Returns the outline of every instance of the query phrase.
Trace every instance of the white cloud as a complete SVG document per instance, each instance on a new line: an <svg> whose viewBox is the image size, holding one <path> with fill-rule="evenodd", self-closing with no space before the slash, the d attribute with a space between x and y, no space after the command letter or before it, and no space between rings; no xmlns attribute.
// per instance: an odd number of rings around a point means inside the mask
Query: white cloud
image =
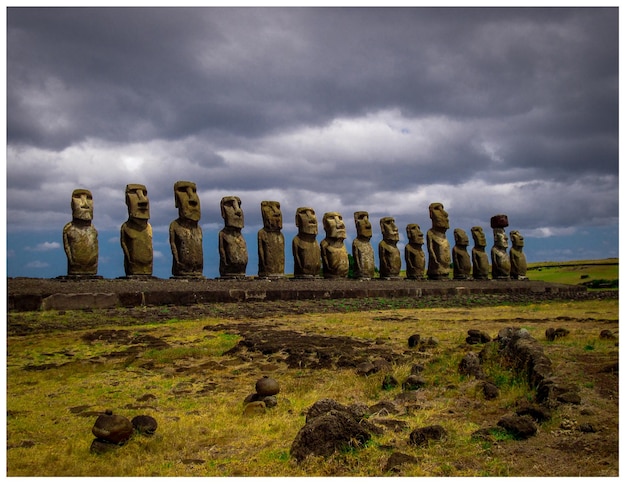
<svg viewBox="0 0 626 484"><path fill-rule="evenodd" d="M46 242L48 241L37 244L35 247L28 247L30 246L25 247L26 252L27 251L38 252L48 252L46 251L56 250L61 248L61 244L57 242Z"/></svg>
<svg viewBox="0 0 626 484"><path fill-rule="evenodd" d="M37 260L36 260L28 263L27 263L25 267L29 269L43 269L49 267L49 264L45 262Z"/></svg>

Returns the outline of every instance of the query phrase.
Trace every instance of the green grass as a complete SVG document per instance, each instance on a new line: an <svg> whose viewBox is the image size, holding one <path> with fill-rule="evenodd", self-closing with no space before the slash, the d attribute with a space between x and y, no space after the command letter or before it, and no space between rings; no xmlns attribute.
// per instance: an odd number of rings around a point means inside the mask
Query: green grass
<svg viewBox="0 0 626 484"><path fill-rule="evenodd" d="M605 281L607 286L615 280L614 287L598 287L601 289L616 289L619 276L619 268L618 259L606 259L604 260L574 261L566 262L542 262L529 264L527 274L530 279L553 283L568 284L578 285L583 283L592 289L595 289L593 282Z"/></svg>

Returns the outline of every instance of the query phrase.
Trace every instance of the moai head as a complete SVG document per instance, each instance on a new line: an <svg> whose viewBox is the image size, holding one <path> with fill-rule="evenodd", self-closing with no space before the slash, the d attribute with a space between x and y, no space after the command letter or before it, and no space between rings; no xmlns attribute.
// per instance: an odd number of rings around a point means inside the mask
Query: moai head
<svg viewBox="0 0 626 484"><path fill-rule="evenodd" d="M469 245L469 239L465 231L457 227L454 231L454 236L455 244L462 247L465 247Z"/></svg>
<svg viewBox="0 0 626 484"><path fill-rule="evenodd" d="M222 218L224 219L225 227L240 229L244 227L244 216L241 207L241 201L239 197L235 196L226 196L221 199L220 205Z"/></svg>
<svg viewBox="0 0 626 484"><path fill-rule="evenodd" d="M482 228L482 227L478 226L474 226L471 230L472 236L476 247L482 247L482 248L486 247L486 237Z"/></svg>
<svg viewBox="0 0 626 484"><path fill-rule="evenodd" d="M174 185L175 207L178 208L180 218L196 222L200 220L201 216L201 211L199 198L197 194L197 188L195 183L187 181L177 181Z"/></svg>
<svg viewBox="0 0 626 484"><path fill-rule="evenodd" d="M423 245L424 241L423 234L419 225L417 224L408 224L406 228L407 236L409 243L414 244Z"/></svg>
<svg viewBox="0 0 626 484"><path fill-rule="evenodd" d="M327 238L334 239L342 239L342 240L346 238L346 230L344 222L341 214L337 212L326 212L323 217L323 225Z"/></svg>
<svg viewBox="0 0 626 484"><path fill-rule="evenodd" d="M448 213L444 209L443 203L435 202L429 205L429 215L431 219L433 229L445 232L449 227Z"/></svg>
<svg viewBox="0 0 626 484"><path fill-rule="evenodd" d="M507 249L508 247L508 239L504 230L505 229L500 229L496 228L495 230L494 228L494 246L499 248L502 249Z"/></svg>
<svg viewBox="0 0 626 484"><path fill-rule="evenodd" d="M361 237L369 239L372 237L372 227L369 218L368 212L364 211L358 211L354 213L354 217L357 233L357 237Z"/></svg>
<svg viewBox="0 0 626 484"><path fill-rule="evenodd" d="M384 217L380 219L380 225L383 238L386 242L394 242L394 243L399 241L399 233L393 217Z"/></svg>
<svg viewBox="0 0 626 484"><path fill-rule="evenodd" d="M150 211L148 193L145 185L139 184L127 184L126 189L125 196L128 209L129 218L140 220L148 220L150 217Z"/></svg>
<svg viewBox="0 0 626 484"><path fill-rule="evenodd" d="M520 249L524 246L524 239L520 232L516 230L510 232L511 243L512 243L513 248Z"/></svg>
<svg viewBox="0 0 626 484"><path fill-rule="evenodd" d="M261 201L261 208L263 223L265 230L270 231L280 231L282 228L282 214L279 201Z"/></svg>
<svg viewBox="0 0 626 484"><path fill-rule="evenodd" d="M91 192L86 189L75 189L72 193L71 205L72 213L72 217L74 220L87 221L91 221L93 218L93 200Z"/></svg>
<svg viewBox="0 0 626 484"><path fill-rule="evenodd" d="M308 207L301 207L297 209L295 217L295 223L298 228L299 235L300 234L317 235L318 231L318 224L315 212L312 208Z"/></svg>

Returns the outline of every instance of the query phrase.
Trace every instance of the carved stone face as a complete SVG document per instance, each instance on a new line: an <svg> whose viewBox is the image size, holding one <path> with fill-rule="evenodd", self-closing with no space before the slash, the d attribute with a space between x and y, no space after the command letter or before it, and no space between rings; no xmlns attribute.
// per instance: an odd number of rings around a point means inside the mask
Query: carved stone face
<svg viewBox="0 0 626 484"><path fill-rule="evenodd" d="M148 220L150 217L150 211L148 195L145 185L137 184L128 184L126 187L126 202L128 209L128 213L130 218L141 220Z"/></svg>
<svg viewBox="0 0 626 484"><path fill-rule="evenodd" d="M423 234L419 225L417 224L408 224L406 228L407 236L409 243L418 244L423 244L424 242Z"/></svg>
<svg viewBox="0 0 626 484"><path fill-rule="evenodd" d="M449 227L448 213L444 209L444 205L438 202L429 204L429 214L432 221L432 228L444 231L448 229Z"/></svg>
<svg viewBox="0 0 626 484"><path fill-rule="evenodd" d="M179 181L174 184L175 204L179 211L179 218L186 219L196 222L200 220L201 216L200 202L197 193L196 183L185 181Z"/></svg>
<svg viewBox="0 0 626 484"><path fill-rule="evenodd" d="M520 232L515 230L510 232L510 239L511 237L512 246L516 248L520 248L524 246L524 239Z"/></svg>
<svg viewBox="0 0 626 484"><path fill-rule="evenodd" d="M455 244L461 246L465 246L469 245L469 239L465 231L461 229L458 228L454 230L454 236Z"/></svg>
<svg viewBox="0 0 626 484"><path fill-rule="evenodd" d="M222 215L226 227L234 228L238 228L240 229L244 227L244 216L241 207L241 201L239 197L233 196L222 197L220 205Z"/></svg>
<svg viewBox="0 0 626 484"><path fill-rule="evenodd" d="M324 214L323 223L324 229L328 238L342 239L346 239L346 230L344 222L341 214L337 212L328 212Z"/></svg>
<svg viewBox="0 0 626 484"><path fill-rule="evenodd" d="M486 237L482 228L482 227L478 226L474 226L471 230L472 235L474 242L475 245L479 247L485 247L486 245Z"/></svg>
<svg viewBox="0 0 626 484"><path fill-rule="evenodd" d="M369 218L368 212L364 211L354 212L354 218L357 231L357 236L360 237L368 238L368 239L372 237L372 227Z"/></svg>
<svg viewBox="0 0 626 484"><path fill-rule="evenodd" d="M279 202L275 201L261 201L261 208L264 228L269 231L280 231L282 228L282 214Z"/></svg>
<svg viewBox="0 0 626 484"><path fill-rule="evenodd" d="M75 189L72 194L71 206L73 219L77 220L90 221L93 219L93 200L91 192L85 189Z"/></svg>
<svg viewBox="0 0 626 484"><path fill-rule="evenodd" d="M494 246L495 246L502 249L506 249L508 246L508 239L504 230L496 230L498 231L494 231Z"/></svg>
<svg viewBox="0 0 626 484"><path fill-rule="evenodd" d="M395 242L399 241L399 233L393 217L385 217L380 219L380 225L382 234L385 241L391 241Z"/></svg>
<svg viewBox="0 0 626 484"><path fill-rule="evenodd" d="M318 231L318 224L317 220L316 215L313 209L308 207L301 207L296 210L295 222L301 234L317 235Z"/></svg>

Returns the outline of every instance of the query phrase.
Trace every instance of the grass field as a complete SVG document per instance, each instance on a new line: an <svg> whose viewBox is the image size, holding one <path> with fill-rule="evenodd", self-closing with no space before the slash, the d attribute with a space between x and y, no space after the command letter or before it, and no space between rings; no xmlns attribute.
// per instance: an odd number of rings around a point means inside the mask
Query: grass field
<svg viewBox="0 0 626 484"><path fill-rule="evenodd" d="M527 274L530 279L554 283L569 284L583 284L592 289L618 289L619 269L618 259L605 259L603 260L573 261L562 263L548 262L532 263L528 265L528 270Z"/></svg>

